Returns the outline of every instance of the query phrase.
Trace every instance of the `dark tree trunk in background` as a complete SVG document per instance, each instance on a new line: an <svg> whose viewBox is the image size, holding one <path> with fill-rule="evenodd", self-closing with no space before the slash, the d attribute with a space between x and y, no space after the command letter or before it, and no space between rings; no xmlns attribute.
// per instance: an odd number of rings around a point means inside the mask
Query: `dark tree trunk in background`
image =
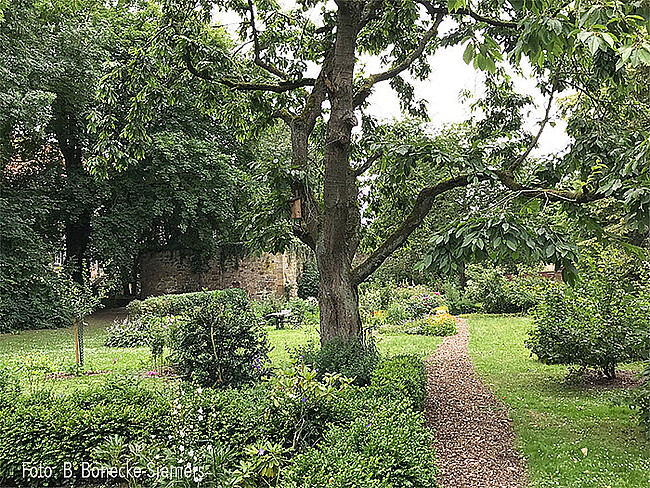
<svg viewBox="0 0 650 488"><path fill-rule="evenodd" d="M466 267L465 263L459 263L459 287L460 291L464 291L466 288L467 284Z"/></svg>
<svg viewBox="0 0 650 488"><path fill-rule="evenodd" d="M65 228L65 239L66 253L65 264L71 271L73 281L83 285L84 273L91 230L91 209L87 200L88 190L92 184L91 177L83 166L81 139L82 127L63 103L56 103L55 108L55 114L54 123L58 144L64 159L66 177Z"/></svg>

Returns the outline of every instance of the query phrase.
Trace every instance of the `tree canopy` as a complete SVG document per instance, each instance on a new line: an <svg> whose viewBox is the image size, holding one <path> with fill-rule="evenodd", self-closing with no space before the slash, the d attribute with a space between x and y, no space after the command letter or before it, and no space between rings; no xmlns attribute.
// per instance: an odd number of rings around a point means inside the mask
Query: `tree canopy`
<svg viewBox="0 0 650 488"><path fill-rule="evenodd" d="M98 168L127 165L147 138L145 125L160 97L160 87L194 78L204 80L201 107L250 134L281 120L289 130L291 143L291 191L302 199L303 219L292 226L294 234L315 251L320 274L321 339L354 337L361 333L356 286L367 278L420 227L442 194L462 188L509 195L509 204L528 206L532 200L561 204L569 209L611 196L624 199L630 221L647 227L649 185L646 157L627 143L598 163L579 137L567 157L534 162L529 158L547 121L553 97L569 88L594 101L611 91L624 100L630 88L630 72L650 62L648 32L649 6L647 1L564 2L556 0L454 0L441 2L428 0L298 1L290 7L273 1L217 1L163 0L161 22L150 38L141 43L131 62L123 64L104 80L100 96L110 106L116 84L125 83L134 90L124 125L117 128L94 119L99 141ZM434 140L403 144L374 139L373 121L365 112L375 85L388 80L400 98L404 110L413 115L425 116L424 102L416 100L410 80L433 76L429 55L450 45L464 44L464 60L490 75L489 96L483 103L484 119L468 125L454 147L443 147ZM460 257L490 252L524 254L564 265L567 270L574 255L551 230L525 229L506 216L482 216L474 213L433 242L447 251L434 253L427 262L450 265ZM404 176L413 165L426 163L438 169L412 193L410 207L392 231L364 256L358 255L363 230L359 197L365 173L377 167ZM549 99L547 113L536 135L523 132L518 114L524 100L514 94L502 66L509 64L517 69L525 59L531 64L541 91ZM214 7L239 15L238 39L229 38ZM368 74L359 59L375 57L383 68ZM634 132L641 142L647 140L646 126ZM156 59L151 69L143 70L141 64ZM582 146L591 154L578 156ZM641 164L629 164L638 157Z"/></svg>

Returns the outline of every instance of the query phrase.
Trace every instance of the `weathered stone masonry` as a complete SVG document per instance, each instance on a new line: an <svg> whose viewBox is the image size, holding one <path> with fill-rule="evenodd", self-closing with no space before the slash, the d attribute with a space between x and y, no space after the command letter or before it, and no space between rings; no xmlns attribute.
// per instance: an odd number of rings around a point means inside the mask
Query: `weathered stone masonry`
<svg viewBox="0 0 650 488"><path fill-rule="evenodd" d="M289 296L295 295L297 287L296 283L299 271L298 259L289 253L279 254L264 253L259 256L229 257L223 261L218 258L211 260L199 272L194 269L191 257L179 251L167 251L146 254L142 257L140 272L142 298L172 293L182 293L199 291L205 288L210 290L236 287L241 288L252 298L259 298L266 295Z"/></svg>

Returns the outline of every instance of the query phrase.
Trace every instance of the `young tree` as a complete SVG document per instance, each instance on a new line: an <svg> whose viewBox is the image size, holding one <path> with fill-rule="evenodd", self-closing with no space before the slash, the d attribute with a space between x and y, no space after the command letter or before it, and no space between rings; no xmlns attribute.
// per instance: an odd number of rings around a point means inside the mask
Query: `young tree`
<svg viewBox="0 0 650 488"><path fill-rule="evenodd" d="M401 98L403 108L416 115L424 111L405 75L421 79L433 76L428 56L437 49L456 44L466 44L464 59L502 79L498 64L506 59L516 65L526 56L535 68L542 91L551 99L555 93L573 84L592 94L604 83L621 86L626 64L640 64L650 62L650 46L645 25L650 17L646 3L610 0L596 4L553 0L447 0L338 0L334 2L298 0L291 9L284 9L277 2L265 0L166 0L162 2L165 17L153 40L142 46L142 53L160 57L166 77L181 65L190 75L205 80L206 89L232 100L216 108L208 96L204 106L255 130L270 120L283 120L291 133L292 189L302 202L302 220L292 226L296 236L315 251L320 277L321 341L354 338L362 333L357 289L422 223L440 195L464 187L490 181L492 192L511 192L520 197L581 204L603 198L589 171L581 185L565 186L559 177L554 187L547 187L548 178L521 179L522 170L549 117L551 101L539 133L493 148L476 138L467 146L468 154L449 164L442 158L439 164L448 174L419 188L408 214L389 236L358 263L357 259L362 229L360 206L361 176L374 164L386 157L418 159L426 156L417 149L377 142L365 151L355 151L353 130L361 117L365 130L371 126L364 110L375 85L388 80ZM106 160L123 165L124 140L134 141L142 131L138 120L147 117L147 87L159 84L154 73L141 74L135 63L125 69L142 85L121 142L110 144L108 130L99 129ZM241 18L240 34L243 45L238 47L226 40L211 16L215 6L237 13ZM498 120L504 112L495 109L484 128L487 139L494 140L511 130ZM644 189L648 176L626 170L622 156L609 170L625 187L630 179L641 177ZM544 252L548 260L563 263L571 256L562 246L552 246L544 237ZM367 75L358 61L364 56L376 57L384 69ZM500 248L517 252L518 240L503 239ZM308 176L315 165L321 165L322 177L316 182ZM551 169L558 177L566 169L560 166ZM449 237L441 243L464 245ZM639 207L643 213L649 208L645 202ZM507 230L508 222L495 220ZM596 81L583 87L586 78Z"/></svg>

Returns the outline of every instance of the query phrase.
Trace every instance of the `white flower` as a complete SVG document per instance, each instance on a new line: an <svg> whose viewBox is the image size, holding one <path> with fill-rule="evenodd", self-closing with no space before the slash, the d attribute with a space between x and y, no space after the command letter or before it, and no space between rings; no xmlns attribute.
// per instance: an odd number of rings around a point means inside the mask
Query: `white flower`
<svg viewBox="0 0 650 488"><path fill-rule="evenodd" d="M179 451L182 452L184 451L184 446L182 445L179 446Z"/></svg>
<svg viewBox="0 0 650 488"><path fill-rule="evenodd" d="M202 394L202 390L203 391L201 387L200 386L197 390L197 392L199 395Z"/></svg>

